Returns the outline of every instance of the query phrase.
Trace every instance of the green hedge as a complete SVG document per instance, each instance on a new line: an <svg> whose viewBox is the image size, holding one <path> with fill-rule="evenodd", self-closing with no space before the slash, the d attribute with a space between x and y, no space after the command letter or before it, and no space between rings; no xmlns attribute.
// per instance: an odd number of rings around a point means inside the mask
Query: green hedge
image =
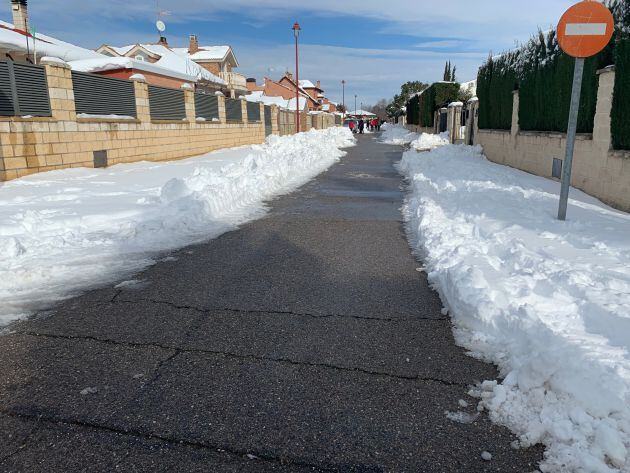
<svg viewBox="0 0 630 473"><path fill-rule="evenodd" d="M490 57L481 67L478 74L477 93L480 102L479 115L479 127L483 129L510 129L513 106L512 91L518 89L520 97L519 116L519 125L522 130L566 132L574 67L574 59L567 56L559 48L555 31L546 34L540 33L521 48L496 58ZM586 60L578 122L578 133L589 133L593 132L599 80L596 71L613 63L616 67L616 73L611 121L611 132L614 149L630 150L630 114L626 111L630 100L630 0L610 0L607 4L615 16L616 28L613 39L607 48L596 56Z"/></svg>
<svg viewBox="0 0 630 473"><path fill-rule="evenodd" d="M616 68L614 92L611 116L611 128L613 147L618 150L630 150L630 115L628 112L628 106L630 103L630 38L625 38L620 40L617 44L615 52L615 64Z"/></svg>
<svg viewBox="0 0 630 473"><path fill-rule="evenodd" d="M515 60L510 53L495 59L491 57L479 70L477 86L477 95L479 99L479 127L483 129L490 129L509 130L511 126L513 106L513 92L517 87L517 81L514 71L509 65Z"/></svg>
<svg viewBox="0 0 630 473"><path fill-rule="evenodd" d="M407 124L418 125L419 123L419 96L416 95L409 100L406 105L407 113L406 111L407 117Z"/></svg>
<svg viewBox="0 0 630 473"><path fill-rule="evenodd" d="M545 64L536 64L527 68L523 73L520 82L519 126L522 130L567 132L567 128L571 97L575 60L565 54L558 54ZM597 102L599 61L596 57L587 59L585 64L577 131L581 133L592 133Z"/></svg>
<svg viewBox="0 0 630 473"><path fill-rule="evenodd" d="M407 104L407 123L424 127L434 127L434 112L439 108L446 106L450 103L457 100L461 84L448 82L438 82L433 84L421 94L411 98Z"/></svg>

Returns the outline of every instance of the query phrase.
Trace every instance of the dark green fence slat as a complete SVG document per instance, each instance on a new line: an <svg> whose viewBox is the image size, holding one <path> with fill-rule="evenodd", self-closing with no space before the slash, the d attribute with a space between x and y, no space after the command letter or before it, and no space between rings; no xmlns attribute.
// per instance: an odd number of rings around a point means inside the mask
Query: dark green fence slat
<svg viewBox="0 0 630 473"><path fill-rule="evenodd" d="M247 102L247 104L248 122L253 123L257 123L261 121L260 106L260 104L255 102Z"/></svg>
<svg viewBox="0 0 630 473"><path fill-rule="evenodd" d="M180 90L149 85L149 94L150 114L152 119L157 120L182 120L186 118L186 114L184 92Z"/></svg>
<svg viewBox="0 0 630 473"><path fill-rule="evenodd" d="M215 119L219 119L218 97L211 95L197 93L195 96L195 102L196 118L203 118L206 120L211 121Z"/></svg>
<svg viewBox="0 0 630 473"><path fill-rule="evenodd" d="M45 67L28 64L19 64L3 60L0 64L0 116L27 116L48 117L52 115L51 111Z"/></svg>
<svg viewBox="0 0 630 473"><path fill-rule="evenodd" d="M14 108L13 99L11 80L9 73L9 67L7 62L0 62L0 116L14 116L15 112Z"/></svg>
<svg viewBox="0 0 630 473"><path fill-rule="evenodd" d="M113 115L137 117L134 83L130 81L105 77L81 72L72 72L73 86L76 110L77 114L104 115Z"/></svg>
<svg viewBox="0 0 630 473"><path fill-rule="evenodd" d="M272 125L272 110L270 106L265 106L264 109L264 117L265 131L265 135L267 136L271 135L273 130Z"/></svg>
<svg viewBox="0 0 630 473"><path fill-rule="evenodd" d="M242 114L242 109L241 100L236 99L226 98L225 102L226 110L226 115L227 121L234 122L242 122L243 119Z"/></svg>

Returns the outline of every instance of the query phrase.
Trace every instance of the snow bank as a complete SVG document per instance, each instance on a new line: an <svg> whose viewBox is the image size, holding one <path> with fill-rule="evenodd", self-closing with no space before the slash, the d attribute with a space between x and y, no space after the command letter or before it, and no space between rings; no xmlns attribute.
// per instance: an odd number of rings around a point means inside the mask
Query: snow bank
<svg viewBox="0 0 630 473"><path fill-rule="evenodd" d="M411 132L401 125L396 125L388 124L383 128L383 132L379 138L379 141L386 144L401 145L410 144L411 147L420 150L427 150L449 144L449 136L447 131L438 135L425 133L420 134Z"/></svg>
<svg viewBox="0 0 630 473"><path fill-rule="evenodd" d="M438 135L434 134L423 133L415 140L410 143L411 147L417 150L428 150L433 149L437 147L442 146L449 144L449 136L448 132L444 132Z"/></svg>
<svg viewBox="0 0 630 473"><path fill-rule="evenodd" d="M404 127L400 125L393 124L389 124L385 127L382 127L383 131L379 138L379 141L386 144L400 145L404 145L412 142L418 139L419 135L416 133L410 132Z"/></svg>
<svg viewBox="0 0 630 473"><path fill-rule="evenodd" d="M71 169L35 175L0 184L0 326L87 288L114 282L153 263L152 254L212 238L262 214L265 208L264 201L276 195L291 191L326 169L346 154L340 148L352 146L354 139L348 129L333 128L285 137L270 136L266 144L221 151L188 160L169 162L146 162L118 165L105 169Z"/></svg>
<svg viewBox="0 0 630 473"><path fill-rule="evenodd" d="M448 145L427 153L406 152L399 167L410 180L410 194L403 208L413 246L425 260L428 274L454 321L456 340L474 355L499 365L504 382L487 381L475 391L495 422L506 425L519 435L521 446L542 442L548 447L541 469L546 472L590 472L630 471L630 352L630 215L619 212L572 188L568 222L556 221L559 183L486 161L479 148Z"/></svg>

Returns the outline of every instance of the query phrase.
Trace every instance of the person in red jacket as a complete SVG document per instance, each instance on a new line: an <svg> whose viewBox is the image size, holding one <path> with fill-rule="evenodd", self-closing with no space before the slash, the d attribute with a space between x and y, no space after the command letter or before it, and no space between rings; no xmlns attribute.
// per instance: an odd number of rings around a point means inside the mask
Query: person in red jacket
<svg viewBox="0 0 630 473"><path fill-rule="evenodd" d="M355 122L354 121L350 121L348 125L349 128L352 133L354 133L355 126Z"/></svg>

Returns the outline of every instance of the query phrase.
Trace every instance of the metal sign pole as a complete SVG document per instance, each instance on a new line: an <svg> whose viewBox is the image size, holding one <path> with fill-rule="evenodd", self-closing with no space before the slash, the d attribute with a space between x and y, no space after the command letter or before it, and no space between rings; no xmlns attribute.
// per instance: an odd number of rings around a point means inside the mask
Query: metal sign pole
<svg viewBox="0 0 630 473"><path fill-rule="evenodd" d="M567 134L566 153L562 173L562 180L558 215L558 219L563 221L566 220L569 193L571 182L572 163L574 152L577 129L577 122L579 110L585 59L583 58L576 58L573 82Z"/></svg>

